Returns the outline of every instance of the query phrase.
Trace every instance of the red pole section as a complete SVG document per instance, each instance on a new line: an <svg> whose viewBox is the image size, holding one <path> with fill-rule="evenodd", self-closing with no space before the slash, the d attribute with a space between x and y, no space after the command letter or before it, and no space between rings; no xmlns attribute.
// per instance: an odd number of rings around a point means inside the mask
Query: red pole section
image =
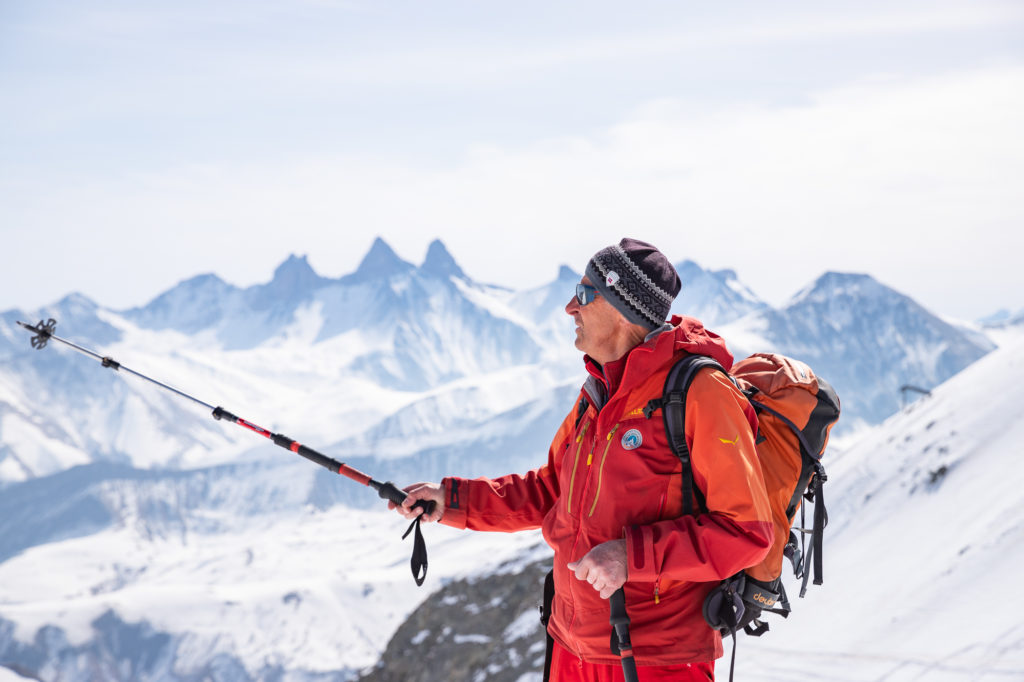
<svg viewBox="0 0 1024 682"><path fill-rule="evenodd" d="M365 485L369 485L370 477L338 461L324 455L282 434L274 433L265 428L229 412L221 407L216 407L213 412L213 418L220 420L225 420L234 423L271 440L277 445L306 458L324 467L358 481Z"/></svg>

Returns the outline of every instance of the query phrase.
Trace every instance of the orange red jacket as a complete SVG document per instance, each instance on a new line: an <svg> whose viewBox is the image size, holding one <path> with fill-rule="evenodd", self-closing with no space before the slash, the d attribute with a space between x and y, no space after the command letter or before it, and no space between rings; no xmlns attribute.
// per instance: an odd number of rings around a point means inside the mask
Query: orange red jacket
<svg viewBox="0 0 1024 682"><path fill-rule="evenodd" d="M546 465L521 475L513 474L494 479L445 478L447 505L442 522L453 527L492 531L515 531L540 527L554 551L555 598L548 628L554 640L590 663L618 663L610 648L609 606L588 583L579 581L566 566L606 540L626 538L629 565L625 594L634 654L639 665L663 665L712 660L722 655L721 637L704 622L701 609L706 594L722 579L761 560L772 543L771 514L754 445L756 418L745 397L721 373L702 371L693 381L687 398L685 432L691 454L694 482L704 494L708 512L682 517L681 463L668 446L660 410L647 419L642 410L652 398L660 398L670 366L686 352L712 356L728 370L733 360L722 339L691 318L673 317L670 328L652 336L627 354L615 393L607 397L600 367L586 357L591 376L580 391L587 405L581 414L577 406L566 416L552 442Z"/></svg>

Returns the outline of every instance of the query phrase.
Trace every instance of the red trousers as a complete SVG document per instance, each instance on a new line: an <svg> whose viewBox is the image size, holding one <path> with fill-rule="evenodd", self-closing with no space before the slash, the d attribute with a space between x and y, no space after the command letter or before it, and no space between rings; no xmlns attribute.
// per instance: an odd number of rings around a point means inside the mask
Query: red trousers
<svg viewBox="0 0 1024 682"><path fill-rule="evenodd" d="M550 682L625 682L621 665L594 664L583 661L556 642L553 642ZM637 666L639 682L706 682L714 680L714 661L663 666Z"/></svg>

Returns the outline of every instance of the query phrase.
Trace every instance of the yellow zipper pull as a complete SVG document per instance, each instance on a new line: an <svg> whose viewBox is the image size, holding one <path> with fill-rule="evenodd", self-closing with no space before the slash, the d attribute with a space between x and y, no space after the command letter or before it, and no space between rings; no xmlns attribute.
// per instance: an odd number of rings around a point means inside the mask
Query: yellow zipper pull
<svg viewBox="0 0 1024 682"><path fill-rule="evenodd" d="M592 465L593 456L593 452L592 452L588 454L587 465L588 466Z"/></svg>
<svg viewBox="0 0 1024 682"><path fill-rule="evenodd" d="M659 590L660 580L659 583L656 583L654 589L654 602L656 605L659 604L660 600L659 595Z"/></svg>
<svg viewBox="0 0 1024 682"><path fill-rule="evenodd" d="M619 428L620 424L616 424L609 433L606 440L610 441L616 430Z"/></svg>

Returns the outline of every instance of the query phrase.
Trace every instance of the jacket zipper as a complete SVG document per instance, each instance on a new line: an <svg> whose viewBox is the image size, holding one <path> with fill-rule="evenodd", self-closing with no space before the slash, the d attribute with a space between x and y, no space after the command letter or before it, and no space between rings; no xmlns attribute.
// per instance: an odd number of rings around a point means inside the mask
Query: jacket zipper
<svg viewBox="0 0 1024 682"><path fill-rule="evenodd" d="M621 424L616 424L608 434L606 445L599 467L598 482L593 503L590 509L588 516L593 516L600 494L604 463L610 448L612 437Z"/></svg>
<svg viewBox="0 0 1024 682"><path fill-rule="evenodd" d="M660 582L661 578L660 575L655 580L653 596L654 604L657 605L660 601ZM658 518L660 519L663 517L665 505L668 497L664 493L660 496L659 505Z"/></svg>
<svg viewBox="0 0 1024 682"><path fill-rule="evenodd" d="M574 486L576 473L580 455L583 444L583 439L591 422L585 422L581 431L577 439L578 446L572 471L567 499L567 512L571 514L571 502Z"/></svg>

